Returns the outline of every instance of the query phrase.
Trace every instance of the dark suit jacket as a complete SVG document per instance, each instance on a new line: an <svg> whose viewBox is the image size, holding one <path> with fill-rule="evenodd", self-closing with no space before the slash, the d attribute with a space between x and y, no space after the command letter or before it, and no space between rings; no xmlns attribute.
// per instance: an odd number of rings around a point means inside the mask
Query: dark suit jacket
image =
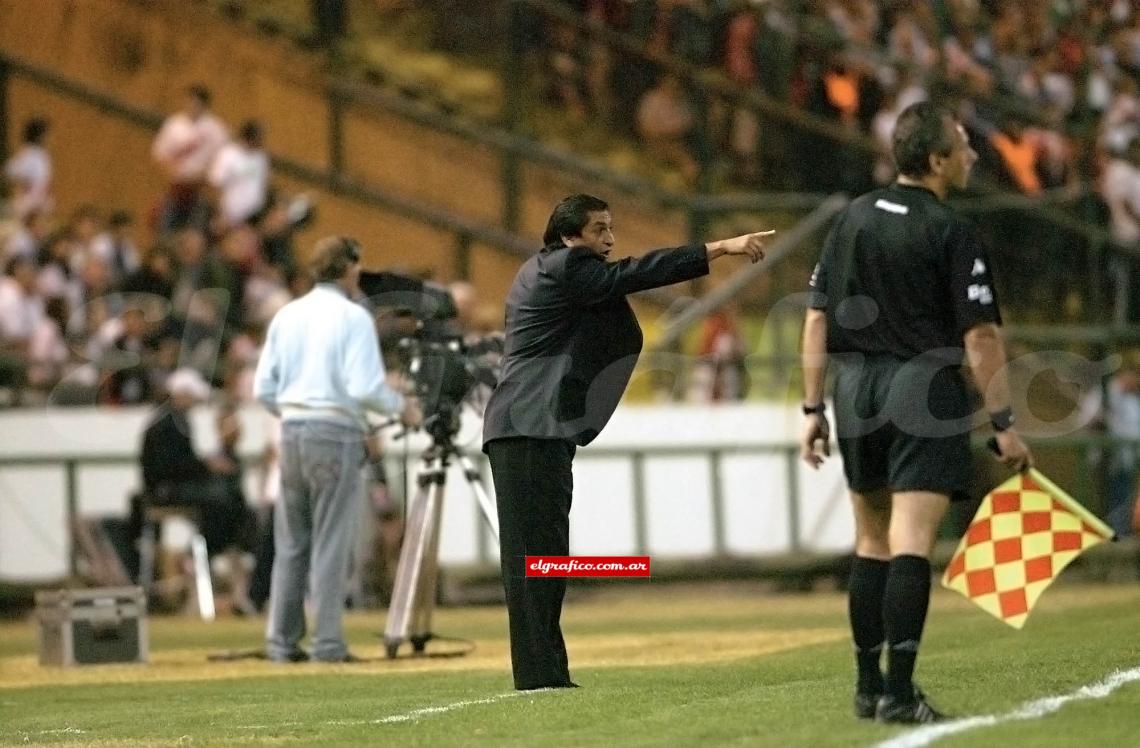
<svg viewBox="0 0 1140 748"><path fill-rule="evenodd" d="M144 434L140 457L144 485L150 491L163 484L177 484L208 478L211 474L207 465L194 452L188 419L186 415L171 408L162 413L149 425Z"/></svg>
<svg viewBox="0 0 1140 748"><path fill-rule="evenodd" d="M492 440L517 436L571 440L582 447L592 441L607 423L626 388L642 346L642 332L625 295L707 275L708 255L703 245L655 250L639 258L628 258L611 263L589 249L548 246L522 265L507 297L505 351L500 379L488 403L484 418L484 446Z"/></svg>

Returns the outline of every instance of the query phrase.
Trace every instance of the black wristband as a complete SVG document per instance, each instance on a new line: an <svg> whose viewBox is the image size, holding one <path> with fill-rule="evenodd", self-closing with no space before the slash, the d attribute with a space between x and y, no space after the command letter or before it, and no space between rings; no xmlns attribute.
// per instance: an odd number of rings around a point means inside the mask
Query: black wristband
<svg viewBox="0 0 1140 748"><path fill-rule="evenodd" d="M1006 431L1012 427L1015 421L1012 410L1009 406L1000 411L990 414L991 425L997 433Z"/></svg>
<svg viewBox="0 0 1140 748"><path fill-rule="evenodd" d="M821 402L814 406L802 405L802 410L805 415L812 415L814 414L823 415L826 409L825 403Z"/></svg>

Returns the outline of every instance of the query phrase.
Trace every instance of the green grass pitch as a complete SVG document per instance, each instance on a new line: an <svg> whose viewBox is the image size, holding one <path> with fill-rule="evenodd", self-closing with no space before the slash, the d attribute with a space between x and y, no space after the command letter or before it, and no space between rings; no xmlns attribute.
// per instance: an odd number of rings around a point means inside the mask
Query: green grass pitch
<svg viewBox="0 0 1140 748"><path fill-rule="evenodd" d="M0 624L0 744L112 745L685 746L870 746L908 731L855 720L850 711L853 665L842 594L832 593L775 596L741 584L678 587L651 583L572 592L563 620L573 672L582 689L517 695L510 687L505 610L496 606L437 610L436 633L475 641L475 652L455 658L381 659L382 614L353 613L346 620L353 651L376 660L354 665L275 665L259 661L207 662L211 652L259 647L264 621L225 618L211 625L180 617L151 619L151 664L56 669L38 666L33 621ZM948 591L936 591L917 677L936 705L956 715L1002 714L1040 697L1068 694L1118 671L1140 667L1140 589L1132 585L1092 586L1063 581L1047 592L1022 632L1011 630ZM1100 698L1074 702L1047 716L976 729L938 741L939 746L1071 746L1140 744L1140 681Z"/></svg>

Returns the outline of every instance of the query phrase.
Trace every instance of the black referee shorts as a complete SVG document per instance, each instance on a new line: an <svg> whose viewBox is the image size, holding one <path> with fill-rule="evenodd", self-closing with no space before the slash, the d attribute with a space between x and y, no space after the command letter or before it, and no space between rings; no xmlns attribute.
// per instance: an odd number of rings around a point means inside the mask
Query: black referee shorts
<svg viewBox="0 0 1140 748"><path fill-rule="evenodd" d="M967 491L971 477L970 414L966 386L960 372L961 353L949 351L904 361L892 356L868 356L859 361L839 356L835 396L835 416L838 441L848 485L855 492L866 493L885 488L895 491L928 491L943 494L956 501L969 498Z"/></svg>

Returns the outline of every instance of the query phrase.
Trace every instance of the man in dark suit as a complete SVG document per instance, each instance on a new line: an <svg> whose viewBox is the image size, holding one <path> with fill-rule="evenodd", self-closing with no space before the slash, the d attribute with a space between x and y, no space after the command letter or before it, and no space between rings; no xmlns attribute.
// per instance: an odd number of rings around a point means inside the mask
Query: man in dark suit
<svg viewBox="0 0 1140 748"><path fill-rule="evenodd" d="M159 506L183 506L197 509L200 515L199 528L205 539L209 556L215 556L232 544L251 551L250 529L253 521L243 495L238 477L240 467L231 456L223 454L202 459L194 451L189 412L194 406L207 400L211 393L209 385L199 373L189 368L183 368L174 372L166 381L169 400L156 411L144 434L139 458L144 486L150 503ZM131 521L136 538L142 531L142 504L135 501Z"/></svg>
<svg viewBox="0 0 1140 748"><path fill-rule="evenodd" d="M591 443L608 421L626 388L642 346L642 332L625 295L707 275L710 261L724 255L742 255L759 261L767 231L699 245L655 250L642 257L606 262L614 241L609 205L595 197L579 194L562 200L550 217L543 239L545 246L520 268L507 298L504 357L500 378L484 415L484 449L489 457L497 495L502 571L508 609L514 683L519 690L552 687L573 687L559 621L566 581L555 578L526 578L525 555L568 556L569 516L572 491L571 465L577 447Z"/></svg>

